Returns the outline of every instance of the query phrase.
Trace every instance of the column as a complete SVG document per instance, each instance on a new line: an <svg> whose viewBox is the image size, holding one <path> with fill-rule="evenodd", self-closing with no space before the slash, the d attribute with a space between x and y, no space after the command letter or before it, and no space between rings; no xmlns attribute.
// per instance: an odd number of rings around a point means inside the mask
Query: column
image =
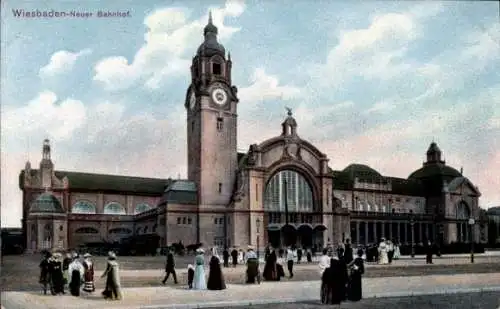
<svg viewBox="0 0 500 309"><path fill-rule="evenodd" d="M388 223L390 227L389 230L389 239L391 239L391 242L393 238L394 240L393 233L393 223L392 221Z"/></svg>
<svg viewBox="0 0 500 309"><path fill-rule="evenodd" d="M423 242L423 223L421 222L417 223L419 224L419 242Z"/></svg>
<svg viewBox="0 0 500 309"><path fill-rule="evenodd" d="M461 223L462 229L463 230L465 230L463 241L464 242L468 242L469 238L469 226L464 224L465 223Z"/></svg>
<svg viewBox="0 0 500 309"><path fill-rule="evenodd" d="M429 223L425 223L425 228L427 239L428 241L432 239L430 232Z"/></svg>
<svg viewBox="0 0 500 309"><path fill-rule="evenodd" d="M356 244L358 244L359 246L360 240L360 222L358 221L356 221Z"/></svg>
<svg viewBox="0 0 500 309"><path fill-rule="evenodd" d="M369 228L368 222L365 222L365 227L364 231L365 235L365 244L368 244L368 226Z"/></svg>
<svg viewBox="0 0 500 309"><path fill-rule="evenodd" d="M373 236L374 236L373 238L375 243L378 243L379 237L381 236L377 235L377 226L378 222L376 221L375 220L372 226L373 226Z"/></svg>

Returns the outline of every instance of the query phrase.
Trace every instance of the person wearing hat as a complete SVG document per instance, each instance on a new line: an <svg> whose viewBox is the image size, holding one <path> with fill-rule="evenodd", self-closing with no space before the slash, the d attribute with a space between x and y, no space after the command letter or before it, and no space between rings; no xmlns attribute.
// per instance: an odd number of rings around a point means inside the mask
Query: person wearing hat
<svg viewBox="0 0 500 309"><path fill-rule="evenodd" d="M64 281L62 265L62 254L55 252L52 256L49 262L50 283L51 287L51 295L65 294L64 289Z"/></svg>
<svg viewBox="0 0 500 309"><path fill-rule="evenodd" d="M69 282L68 277L69 279L68 270L69 264L72 262L73 258L72 259L72 254L68 252L65 256L62 263L62 266L65 285L69 284Z"/></svg>
<svg viewBox="0 0 500 309"><path fill-rule="evenodd" d="M79 256L77 253L73 253L73 259L71 263L69 264L68 269L68 280L69 284L68 284L71 295L76 296L80 296L80 288L82 284L85 270L82 264L79 260Z"/></svg>
<svg viewBox="0 0 500 309"><path fill-rule="evenodd" d="M121 286L120 282L119 271L119 265L116 260L116 256L114 252L110 251L108 254L108 258L107 267L101 278L106 277L106 285L105 289L102 293L105 299L118 300L122 298Z"/></svg>
<svg viewBox="0 0 500 309"><path fill-rule="evenodd" d="M195 268L194 277L193 288L196 290L206 290L207 288L205 275L204 264L205 264L204 257L204 250L200 248L196 250L197 254L195 258Z"/></svg>
<svg viewBox="0 0 500 309"><path fill-rule="evenodd" d="M246 256L247 272L246 270L247 278L246 283L251 284L256 283L256 278L258 282L259 276L259 262L256 254L252 246L248 246L248 250Z"/></svg>
<svg viewBox="0 0 500 309"><path fill-rule="evenodd" d="M91 259L91 254L85 252L84 257L83 265L84 269L84 284L83 291L88 292L86 293L91 293L95 291L94 276L94 266Z"/></svg>

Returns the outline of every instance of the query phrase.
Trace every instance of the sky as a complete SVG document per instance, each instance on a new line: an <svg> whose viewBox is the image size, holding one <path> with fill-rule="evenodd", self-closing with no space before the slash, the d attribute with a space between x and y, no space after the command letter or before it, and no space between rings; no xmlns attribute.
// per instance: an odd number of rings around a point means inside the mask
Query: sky
<svg viewBox="0 0 500 309"><path fill-rule="evenodd" d="M210 9L219 32L219 40L231 54L233 65L233 82L238 88L238 149L245 150L251 145L280 134L280 124L286 116L285 106L291 107L298 124L298 134L328 155L331 169L341 170L351 163L367 164L384 175L404 178L422 166L428 146L434 139L442 150L447 164L459 169L481 190L480 206L484 208L500 205L500 44L499 5L494 1L420 2L416 1L210 1L147 1L42 1L2 1L1 70L1 226L20 226L22 197L17 178L28 159L35 169L40 163L43 138L51 139L53 161L57 170L167 178L186 177L186 111L184 105L191 60L202 40ZM93 13L91 17L27 18L14 16L14 10ZM121 11L125 17L97 17L98 11Z"/></svg>

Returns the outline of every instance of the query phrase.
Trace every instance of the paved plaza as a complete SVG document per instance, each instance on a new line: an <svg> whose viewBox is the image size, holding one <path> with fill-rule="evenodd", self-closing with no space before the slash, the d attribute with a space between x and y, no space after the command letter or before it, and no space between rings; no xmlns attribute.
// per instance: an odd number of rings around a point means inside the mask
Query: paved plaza
<svg viewBox="0 0 500 309"><path fill-rule="evenodd" d="M187 290L185 285L160 287L124 288L124 301L107 301L102 298L98 290L94 295L88 295L78 298L70 296L45 296L39 292L2 292L2 303L6 309L20 309L24 308L41 309L102 309L122 308L127 309L152 309L185 308L231 307L241 305L259 305L272 303L315 302L319 299L320 281L310 281L300 282L287 281L283 282L264 282L260 285L240 285L228 284L228 289L221 291L199 291ZM363 282L363 292L365 298L396 297L472 292L485 292L500 291L500 273L488 273L490 274L458 275L446 275L380 278L366 278Z"/></svg>
<svg viewBox="0 0 500 309"><path fill-rule="evenodd" d="M460 293L441 295L426 295L407 297L373 298L366 298L358 302L346 302L335 308L346 309L385 309L389 308L414 309L496 309L500 308L500 292L482 292L478 293ZM233 307L235 309L293 309L323 309L328 306L322 305L319 301L311 301L307 302L271 304ZM210 309L222 309L222 307ZM334 306L329 306L331 308Z"/></svg>

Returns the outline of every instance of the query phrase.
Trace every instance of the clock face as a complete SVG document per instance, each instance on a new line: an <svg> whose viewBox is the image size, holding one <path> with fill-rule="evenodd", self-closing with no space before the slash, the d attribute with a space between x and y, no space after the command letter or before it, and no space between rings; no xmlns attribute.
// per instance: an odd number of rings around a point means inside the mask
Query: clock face
<svg viewBox="0 0 500 309"><path fill-rule="evenodd" d="M189 106L191 110L194 109L196 102L196 97L194 93L195 92L191 92L189 100Z"/></svg>
<svg viewBox="0 0 500 309"><path fill-rule="evenodd" d="M228 98L227 94L225 90L221 88L215 88L212 92L212 98L214 102L220 105L222 105L226 103Z"/></svg>

